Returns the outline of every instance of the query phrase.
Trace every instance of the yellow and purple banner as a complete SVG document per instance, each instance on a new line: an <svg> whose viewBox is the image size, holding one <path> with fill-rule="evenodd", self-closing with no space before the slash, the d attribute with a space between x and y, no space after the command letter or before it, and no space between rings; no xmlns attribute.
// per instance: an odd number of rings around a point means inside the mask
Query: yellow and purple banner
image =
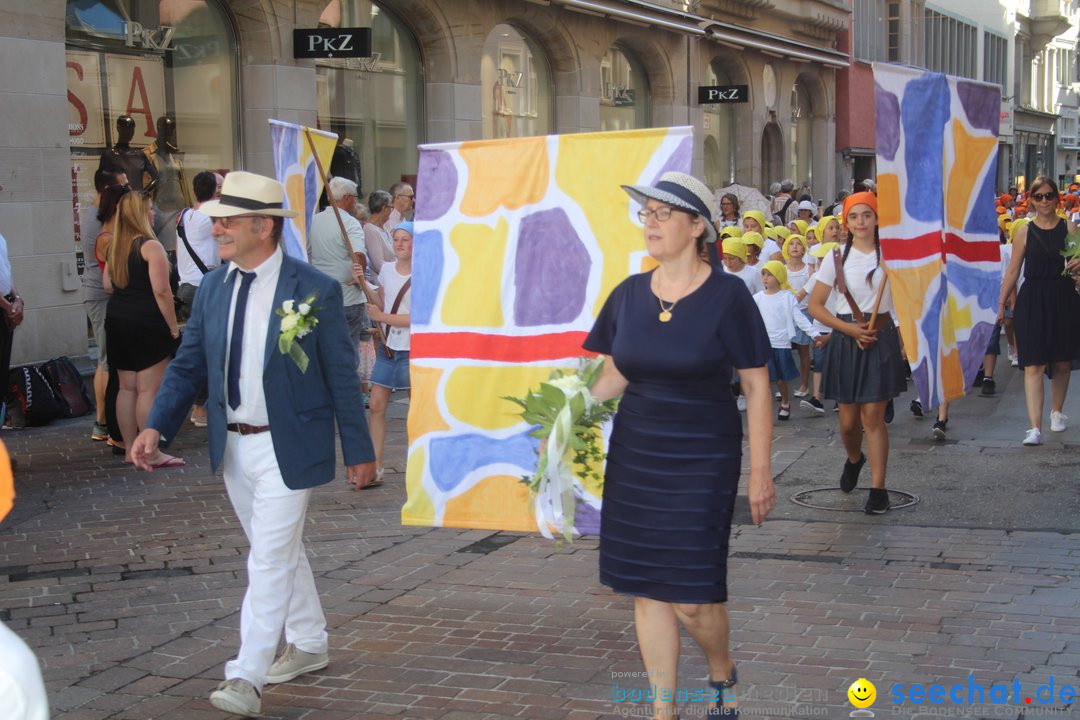
<svg viewBox="0 0 1080 720"><path fill-rule="evenodd" d="M971 387L994 327L1001 280L999 239L995 206L1000 98L1000 86L899 66L875 63L878 204L881 244L905 349L920 400L926 410L963 396Z"/></svg>
<svg viewBox="0 0 1080 720"><path fill-rule="evenodd" d="M419 161L411 304L411 398L408 427L407 501L402 510L402 524L530 531L537 529L527 487L519 479L535 470L539 442L504 396L522 397L558 367L571 367L584 352L581 346L608 294L625 277L650 267L635 206L619 185L653 183L667 170L689 171L692 157L692 128L674 128L509 139L422 146ZM601 484L587 481L581 487L576 524L583 532L597 532Z"/></svg>
<svg viewBox="0 0 1080 720"><path fill-rule="evenodd" d="M317 209L318 202L323 190L323 184L315 162L315 157L304 133L309 130L314 145L324 169L328 169L337 141L336 134L272 119L269 120L276 179L285 187L285 207L300 212L296 218L286 219L283 232L283 242L286 253L298 259L307 261L307 229Z"/></svg>

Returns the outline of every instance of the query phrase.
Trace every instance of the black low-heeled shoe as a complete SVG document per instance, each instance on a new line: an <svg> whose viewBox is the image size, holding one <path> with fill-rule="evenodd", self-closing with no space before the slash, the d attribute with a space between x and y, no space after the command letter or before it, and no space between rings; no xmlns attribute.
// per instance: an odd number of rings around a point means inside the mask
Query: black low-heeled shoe
<svg viewBox="0 0 1080 720"><path fill-rule="evenodd" d="M738 683L737 672L737 667L733 664L730 677L726 680L718 681L709 680L709 686L717 691L718 694L715 708L709 713L708 717L720 717L738 720L739 716L739 711L737 707L724 707L724 691L733 687Z"/></svg>

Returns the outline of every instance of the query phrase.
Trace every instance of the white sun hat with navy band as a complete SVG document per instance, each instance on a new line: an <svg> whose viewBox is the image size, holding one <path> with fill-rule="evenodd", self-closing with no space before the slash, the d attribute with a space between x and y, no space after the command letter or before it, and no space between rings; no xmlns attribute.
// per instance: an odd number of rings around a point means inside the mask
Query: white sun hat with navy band
<svg viewBox="0 0 1080 720"><path fill-rule="evenodd" d="M636 201L644 206L650 198L679 209L684 210L703 217L705 228L705 241L711 243L716 242L717 234L713 221L717 214L714 195L701 181L683 172L670 171L663 174L654 186L635 186L623 185L622 188Z"/></svg>
<svg viewBox="0 0 1080 720"><path fill-rule="evenodd" d="M300 213L284 208L284 192L282 184L271 178L243 171L234 171L227 174L224 180L220 199L207 201L199 207L199 211L210 217L230 217L242 215L262 215L293 218Z"/></svg>

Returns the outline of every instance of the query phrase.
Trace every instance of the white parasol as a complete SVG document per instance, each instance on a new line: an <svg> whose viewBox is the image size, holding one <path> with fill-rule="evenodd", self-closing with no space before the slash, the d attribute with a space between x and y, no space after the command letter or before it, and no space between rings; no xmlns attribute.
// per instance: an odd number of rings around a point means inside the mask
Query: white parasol
<svg viewBox="0 0 1080 720"><path fill-rule="evenodd" d="M744 213L749 210L758 210L764 213L767 218L771 218L771 203L755 188L738 184L734 184L715 190L717 207L719 207L722 196L729 193L735 195L739 200L740 214Z"/></svg>

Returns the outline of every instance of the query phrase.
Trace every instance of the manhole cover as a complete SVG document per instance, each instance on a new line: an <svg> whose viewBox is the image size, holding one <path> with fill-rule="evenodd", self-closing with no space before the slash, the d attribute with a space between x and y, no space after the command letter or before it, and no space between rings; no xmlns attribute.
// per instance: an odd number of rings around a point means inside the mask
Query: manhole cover
<svg viewBox="0 0 1080 720"><path fill-rule="evenodd" d="M838 487L823 487L798 492L791 497L792 502L801 506L814 509L847 512L864 512L864 508L869 489L857 489L851 493L843 493ZM916 505L921 499L913 493L888 488L891 511Z"/></svg>

